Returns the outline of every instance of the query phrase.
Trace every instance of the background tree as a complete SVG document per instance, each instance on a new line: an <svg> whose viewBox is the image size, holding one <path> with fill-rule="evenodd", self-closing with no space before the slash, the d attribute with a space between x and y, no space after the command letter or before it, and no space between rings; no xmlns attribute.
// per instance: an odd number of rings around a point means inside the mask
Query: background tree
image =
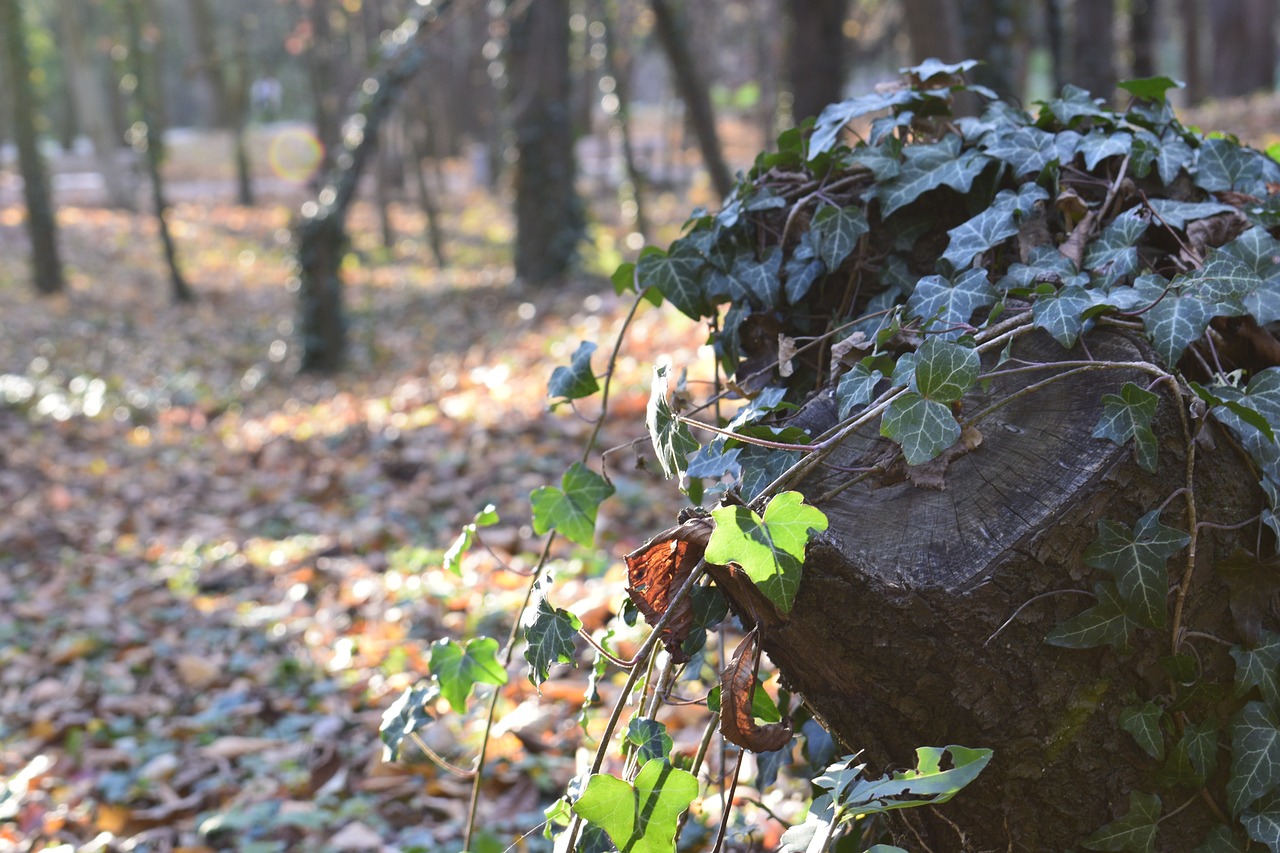
<svg viewBox="0 0 1280 853"><path fill-rule="evenodd" d="M32 68L26 40L26 24L23 18L23 9L18 0L0 0L0 30L3 34L7 76L12 88L13 126L23 180L27 227L32 246L33 283L38 292L50 294L62 291L64 284L57 239L57 226L44 162L39 150L36 125L39 115L32 82Z"/></svg>
<svg viewBox="0 0 1280 853"><path fill-rule="evenodd" d="M1208 0L1208 12L1210 31L1216 48L1210 77L1209 94L1215 97L1247 95L1273 89L1277 61L1276 0Z"/></svg>
<svg viewBox="0 0 1280 853"><path fill-rule="evenodd" d="M846 72L846 37L843 27L848 7L848 0L787 0L786 6L791 32L788 47L788 80L792 97L792 112L797 123L807 117L816 117L826 105L841 101Z"/></svg>
<svg viewBox="0 0 1280 853"><path fill-rule="evenodd" d="M1072 33L1072 76L1070 82L1093 93L1096 97L1111 98L1116 82L1114 29L1115 15L1115 0L1075 0Z"/></svg>

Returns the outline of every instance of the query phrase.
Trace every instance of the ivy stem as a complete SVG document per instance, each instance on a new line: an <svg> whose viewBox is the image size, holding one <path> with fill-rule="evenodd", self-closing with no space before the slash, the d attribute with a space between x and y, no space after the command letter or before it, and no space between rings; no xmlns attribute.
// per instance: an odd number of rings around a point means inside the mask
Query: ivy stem
<svg viewBox="0 0 1280 853"><path fill-rule="evenodd" d="M731 779L727 800L727 804L723 811L717 835L711 853L721 853L727 832L727 828L732 812L734 798L739 779L744 757L745 750L739 749L735 766Z"/></svg>
<svg viewBox="0 0 1280 853"><path fill-rule="evenodd" d="M628 328L635 316L644 297L639 285L638 272L633 272L633 281L638 293L615 338L614 344L603 379L601 394L601 410L583 453L582 462L587 462L605 422L607 412L612 381L616 368L617 360Z"/></svg>
<svg viewBox="0 0 1280 853"><path fill-rule="evenodd" d="M1194 492L1194 484L1196 457L1196 448L1185 406L1181 405L1182 388L1174 377L1169 376L1168 380L1176 399L1180 403L1176 407L1179 414L1186 448L1186 482L1185 489L1187 521L1189 540L1187 551L1186 566L1176 595L1171 631L1171 653L1176 655L1180 642L1180 634L1185 603L1195 571L1198 533L1197 509Z"/></svg>
<svg viewBox="0 0 1280 853"><path fill-rule="evenodd" d="M688 426L740 441L744 443L771 449L789 451L803 452L807 453L816 450L815 445L805 445L771 441L752 436L744 435L716 427L686 416L675 414L675 419Z"/></svg>
<svg viewBox="0 0 1280 853"><path fill-rule="evenodd" d="M718 717L711 714L705 727L690 769L696 779L702 768L712 740L717 729ZM679 817L675 838L678 840L687 822L690 812L687 808Z"/></svg>
<svg viewBox="0 0 1280 853"><path fill-rule="evenodd" d="M1093 593L1087 590L1071 589L1052 590L1036 595L1018 607L995 632L990 635L984 643L984 648L988 645L1013 622L1022 611L1039 600L1063 594L1079 594L1093 597Z"/></svg>
<svg viewBox="0 0 1280 853"><path fill-rule="evenodd" d="M1233 524L1224 524L1206 521L1197 522L1197 529L1209 529L1230 531L1242 529L1260 521L1261 517L1261 512L1244 521Z"/></svg>

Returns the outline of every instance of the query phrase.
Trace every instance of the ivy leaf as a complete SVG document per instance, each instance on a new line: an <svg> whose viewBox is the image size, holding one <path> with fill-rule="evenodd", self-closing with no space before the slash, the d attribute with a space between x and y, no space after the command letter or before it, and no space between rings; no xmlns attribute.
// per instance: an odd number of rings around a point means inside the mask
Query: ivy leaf
<svg viewBox="0 0 1280 853"><path fill-rule="evenodd" d="M1235 714L1232 721L1232 760L1231 775L1226 787L1229 809L1232 815L1238 815L1251 804L1280 787L1280 723L1275 712L1259 701L1251 701Z"/></svg>
<svg viewBox="0 0 1280 853"><path fill-rule="evenodd" d="M1239 313L1238 305L1243 298L1262 284L1262 280L1244 263L1222 252L1215 252L1200 269L1188 273L1175 280L1175 285L1185 293L1192 287L1196 287L1196 295L1213 304L1218 315Z"/></svg>
<svg viewBox="0 0 1280 853"><path fill-rule="evenodd" d="M1165 288L1156 283L1140 281L1137 286L1137 293L1150 303L1156 303L1142 317L1144 327L1157 353L1168 367L1175 366L1188 345L1201 337L1215 313L1213 306L1193 296L1178 294L1172 291L1165 293ZM1144 276L1143 279L1159 279L1159 276Z"/></svg>
<svg viewBox="0 0 1280 853"><path fill-rule="evenodd" d="M993 753L991 749L976 749L955 745L943 747L920 747L916 748L917 764L914 769L894 772L878 779L868 780L862 774L865 765L854 765L857 755L848 756L827 768L823 775L813 781L814 786L829 790L833 799L847 815L884 813L891 810L922 805L945 803L976 778L989 762Z"/></svg>
<svg viewBox="0 0 1280 853"><path fill-rule="evenodd" d="M771 247L762 261L757 261L747 253L738 256L733 264L730 276L732 296L735 302L744 298L758 308L771 309L779 305L781 289L781 253L778 247Z"/></svg>
<svg viewBox="0 0 1280 853"><path fill-rule="evenodd" d="M400 761L404 740L435 719L429 710L439 695L438 685L432 682L424 682L405 690L383 714L379 730L384 746L382 758L384 762Z"/></svg>
<svg viewBox="0 0 1280 853"><path fill-rule="evenodd" d="M902 447L904 457L908 465L917 465L935 458L959 439L961 432L961 427L946 404L925 398L914 392L907 392L894 399L883 413L880 434L894 441Z"/></svg>
<svg viewBox="0 0 1280 853"><path fill-rule="evenodd" d="M1117 85L1122 89L1129 92L1136 97L1158 102L1165 101L1167 97L1166 92L1172 88L1180 89L1185 87L1185 83L1166 76L1154 76L1120 81Z"/></svg>
<svg viewBox="0 0 1280 853"><path fill-rule="evenodd" d="M1034 203L1048 198L1048 192L1032 182L1023 186L1021 191L1004 190L999 193L991 205L975 216L948 232L950 240L942 258L958 270L969 266L975 256L987 251L1018 233L1017 215L1029 211Z"/></svg>
<svg viewBox="0 0 1280 853"><path fill-rule="evenodd" d="M462 557L474 544L478 535L478 528L496 525L500 520L494 504L488 504L474 516L472 521L463 527L462 531L442 557L442 568L460 577Z"/></svg>
<svg viewBox="0 0 1280 853"><path fill-rule="evenodd" d="M844 420L856 409L869 403L873 397L875 388L884 377L880 370L871 370L864 362L860 362L841 377L836 390L836 398L839 409L839 419Z"/></svg>
<svg viewBox="0 0 1280 853"><path fill-rule="evenodd" d="M1164 760L1164 739L1159 725L1165 712L1153 702L1149 701L1141 705L1129 706L1121 710L1118 719L1120 727L1131 734L1140 747L1157 761Z"/></svg>
<svg viewBox="0 0 1280 853"><path fill-rule="evenodd" d="M1125 613L1114 584L1099 581L1094 587L1097 604L1056 626L1045 639L1046 644L1065 648L1082 649L1108 645L1119 651L1124 651L1127 646L1129 630L1133 623Z"/></svg>
<svg viewBox="0 0 1280 853"><path fill-rule="evenodd" d="M1117 282L1138 271L1139 262L1135 242L1146 232L1150 222L1141 216L1138 207L1117 216L1089 246L1086 252L1083 263L1084 268L1101 276L1104 286L1110 288Z"/></svg>
<svg viewBox="0 0 1280 853"><path fill-rule="evenodd" d="M1172 132L1163 139L1156 156L1156 167L1162 182L1167 185L1172 185L1176 180L1180 171L1185 168L1190 168L1195 158L1195 152L1182 138Z"/></svg>
<svg viewBox="0 0 1280 853"><path fill-rule="evenodd" d="M1237 209L1227 204L1215 202L1185 202L1168 199L1151 199L1147 203L1163 223L1170 227L1184 230L1187 222L1208 218L1219 214L1233 212Z"/></svg>
<svg viewBox="0 0 1280 853"><path fill-rule="evenodd" d="M1196 159L1196 170L1195 181L1198 186L1210 192L1235 190L1251 194L1262 178L1261 162L1255 153L1226 138L1205 139L1201 144Z"/></svg>
<svg viewBox="0 0 1280 853"><path fill-rule="evenodd" d="M1238 844L1234 834L1230 827L1219 824L1209 831L1201 845L1197 847L1193 853L1246 853Z"/></svg>
<svg viewBox="0 0 1280 853"><path fill-rule="evenodd" d="M466 700L473 686L478 683L490 684L499 686L507 683L507 671L496 658L498 640L488 637L478 637L467 642L465 646L453 640L443 639L433 643L431 648L430 667L432 674L440 686L441 695L447 700L454 711L459 713L465 710Z"/></svg>
<svg viewBox="0 0 1280 853"><path fill-rule="evenodd" d="M915 388L924 399L945 403L950 403L960 399L976 381L980 367L980 358L974 349L933 337L926 340L917 350L914 383Z"/></svg>
<svg viewBox="0 0 1280 853"><path fill-rule="evenodd" d="M533 513L533 527L536 533L543 534L553 529L573 542L584 547L591 547L593 543L598 506L615 492L614 487L599 475L580 462L575 462L562 477L562 488L546 486L534 490L531 494Z"/></svg>
<svg viewBox="0 0 1280 853"><path fill-rule="evenodd" d="M801 236L784 267L786 283L785 290L788 302L794 305L799 303L809 291L813 283L817 281L826 270L814 247L814 236L810 231L806 231Z"/></svg>
<svg viewBox="0 0 1280 853"><path fill-rule="evenodd" d="M589 396L599 391L599 386L591 367L591 358L598 346L593 342L582 341L573 355L569 366L562 365L555 368L548 384L548 393L551 398L571 400Z"/></svg>
<svg viewBox="0 0 1280 853"><path fill-rule="evenodd" d="M1122 156L1130 152L1133 140L1132 135L1126 132L1109 132L1101 130L1094 130L1083 138L1076 153L1082 154L1086 168L1091 171L1095 169L1097 164L1108 157L1117 156Z"/></svg>
<svg viewBox="0 0 1280 853"><path fill-rule="evenodd" d="M525 633L526 645L524 656L530 667L529 678L536 688L548 679L551 664L563 663L576 666L576 639L582 622L575 615L561 608L553 608L547 599L543 590L539 587L535 592L536 602L525 619Z"/></svg>
<svg viewBox="0 0 1280 853"><path fill-rule="evenodd" d="M900 208L915 201L925 193L945 185L960 193L968 193L973 181L991 161L986 155L976 150L960 153L961 139L957 136L950 136L937 143L914 145L903 150L905 158L898 175L887 181L874 185L865 195L879 200L881 218L887 218Z"/></svg>
<svg viewBox="0 0 1280 853"><path fill-rule="evenodd" d="M642 288L653 287L679 310L691 318L697 320L713 312L700 278L700 272L706 261L692 248L684 249L673 246L671 254L658 251L647 254L639 260L637 268L638 281Z"/></svg>
<svg viewBox="0 0 1280 853"><path fill-rule="evenodd" d="M1280 853L1280 795L1273 795L1264 799L1255 807L1245 811L1240 817L1240 822L1251 839L1265 845L1271 853Z"/></svg>
<svg viewBox="0 0 1280 853"><path fill-rule="evenodd" d="M1280 634L1262 630L1260 643L1250 650L1239 646L1232 647L1230 653L1236 665L1236 681L1238 694L1243 694L1253 687L1257 687L1263 698L1273 710L1280 712Z"/></svg>
<svg viewBox="0 0 1280 853"><path fill-rule="evenodd" d="M1212 720L1206 720L1199 723L1188 724L1178 748L1184 749L1192 767L1198 778L1200 784L1212 774L1216 766L1218 742L1218 725Z"/></svg>
<svg viewBox="0 0 1280 853"><path fill-rule="evenodd" d="M1058 158L1058 153L1054 134L1034 127L1024 127L1007 134L991 134L983 141L983 148L986 153L1003 161L1011 167L1015 177L1022 177L1029 174L1038 174L1047 166Z"/></svg>
<svg viewBox="0 0 1280 853"><path fill-rule="evenodd" d="M699 787L696 777L662 760L651 760L644 764L632 785L620 779L602 774L592 774L588 779L583 793L572 805L573 811L585 820L603 829L618 849L632 853L675 853L678 819L698 795Z"/></svg>
<svg viewBox="0 0 1280 853"><path fill-rule="evenodd" d="M1062 346L1067 349L1073 347L1083 327L1083 315L1093 304L1093 300L1083 288L1076 286L1062 288L1051 296L1037 298L1033 304L1034 325L1045 330Z"/></svg>
<svg viewBox="0 0 1280 853"><path fill-rule="evenodd" d="M1045 103L1041 116L1041 123L1045 120L1046 112L1064 126L1069 126L1078 119L1086 118L1111 119L1112 115L1109 111L1102 107L1100 99L1093 98L1088 91L1072 85L1065 85L1059 98Z"/></svg>
<svg viewBox="0 0 1280 853"><path fill-rule="evenodd" d="M687 474L690 478L711 479L718 479L728 474L736 476L741 467L737 457L743 452L741 447L726 450L723 440L718 440L703 447L689 459Z"/></svg>
<svg viewBox="0 0 1280 853"><path fill-rule="evenodd" d="M822 110L815 123L813 132L809 140L808 155L810 160L832 149L838 141L840 133L851 120L870 113L910 103L920 97L919 93L908 90L899 90L894 92L868 94L839 103L829 105Z"/></svg>
<svg viewBox="0 0 1280 853"><path fill-rule="evenodd" d="M1130 794L1130 807L1126 815L1102 827L1080 843L1087 849L1102 851L1130 851L1134 853L1150 853L1153 849L1162 804L1158 796L1135 791Z"/></svg>
<svg viewBox="0 0 1280 853"><path fill-rule="evenodd" d="M907 311L912 316L919 317L926 321L925 328L942 328L941 336L953 339L960 337L963 331L957 327L968 324L974 312L995 302L996 294L988 281L984 270L975 269L964 272L955 283L940 275L927 276L920 279L907 302Z"/></svg>
<svg viewBox="0 0 1280 853"><path fill-rule="evenodd" d="M787 491L773 497L766 508L763 518L746 506L728 506L711 511L716 523L705 553L707 562L719 565L738 564L760 590L784 613L790 611L799 587L806 546L812 534L828 529L826 516L817 508L804 504L800 492Z"/></svg>
<svg viewBox="0 0 1280 853"><path fill-rule="evenodd" d="M857 206L842 207L826 206L817 212L812 221L810 232L816 241L816 248L819 256L829 271L836 271L853 250L860 238L869 231L870 227L861 208Z"/></svg>
<svg viewBox="0 0 1280 853"><path fill-rule="evenodd" d="M674 744L665 725L651 718L633 716L629 722L625 737L627 742L635 747L638 763L642 765L652 760L664 761L668 759Z"/></svg>
<svg viewBox="0 0 1280 853"><path fill-rule="evenodd" d="M851 165L864 167L870 171L877 182L885 181L897 176L901 167L901 144L895 138L889 138L884 143L874 146L860 146L848 157Z"/></svg>
<svg viewBox="0 0 1280 853"><path fill-rule="evenodd" d="M1223 254L1233 257L1247 266L1262 281L1256 289L1244 297L1243 305L1261 326L1280 319L1280 242L1271 237L1264 228L1254 226L1218 250Z"/></svg>
<svg viewBox="0 0 1280 853"><path fill-rule="evenodd" d="M647 428L660 465L667 478L678 477L686 468L688 454L698 450L700 446L684 423L677 419L667 400L668 374L668 365L659 365L654 367L654 376L646 416Z"/></svg>
<svg viewBox="0 0 1280 853"><path fill-rule="evenodd" d="M1168 558L1188 544L1190 538L1186 533L1159 523L1159 510L1153 510L1140 518L1132 529L1121 523L1105 519L1098 522L1098 537L1082 553L1086 565L1109 572L1114 578L1126 613L1138 624L1145 627L1160 628L1166 623L1168 582L1166 566Z"/></svg>
<svg viewBox="0 0 1280 853"><path fill-rule="evenodd" d="M1102 397L1103 411L1092 434L1094 438L1109 439L1121 447L1132 437L1135 443L1135 455L1140 466L1151 473L1156 470L1158 447L1154 433L1150 425L1160 398L1156 394L1141 388L1131 382L1125 382L1119 395L1107 394Z"/></svg>
<svg viewBox="0 0 1280 853"><path fill-rule="evenodd" d="M744 500L751 501L757 497L774 481L799 461L800 452L775 450L748 444L742 448L742 453L739 459L742 470L742 476L739 486L741 495ZM766 435L761 437L782 440L776 435Z"/></svg>

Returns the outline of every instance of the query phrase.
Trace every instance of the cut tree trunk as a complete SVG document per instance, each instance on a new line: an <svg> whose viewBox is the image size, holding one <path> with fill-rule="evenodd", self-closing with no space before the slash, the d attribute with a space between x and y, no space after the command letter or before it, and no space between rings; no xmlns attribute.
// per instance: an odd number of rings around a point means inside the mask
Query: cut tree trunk
<svg viewBox="0 0 1280 853"><path fill-rule="evenodd" d="M978 421L965 455L908 471L900 466L851 486L854 475L837 469L864 468L890 457L891 446L873 431L850 438L798 488L829 517L830 528L811 543L793 611L782 616L740 573L711 569L744 622L759 621L763 646L784 677L849 753L861 749L873 772L912 765L918 745L992 747L995 756L980 777L945 808L893 811L893 831L908 848L954 851L1065 850L1128 810L1129 791L1160 791L1152 780L1156 766L1117 723L1120 708L1169 691L1168 678L1157 661L1168 651L1168 632L1138 630L1132 655L1120 657L1109 648L1070 650L1045 644L1048 631L1092 604L1092 582L1103 579L1082 562L1081 551L1095 539L1100 518L1130 524L1151 508L1165 505L1162 522L1185 530L1185 443L1181 417L1188 401L1171 399L1163 383L1156 423L1161 461L1157 476L1140 470L1129 448L1092 437L1104 393L1116 393L1127 380L1147 386L1151 377L1130 369L1084 373L1017 398ZM1202 519L1229 525L1257 515L1262 503L1254 476L1221 432L1208 426L1199 443L1217 450L1200 450L1195 483ZM1182 627L1237 642L1224 585L1211 568L1238 544L1252 549L1259 530L1256 523L1237 531L1201 531ZM1155 362L1143 345L1116 332L1100 331L1069 355L1039 332L1014 348L1015 358L1043 361L1095 358ZM1157 850L1190 850L1215 820L1204 802L1197 798L1161 823ZM1015 374L964 398L962 420L1009 396L1031 380ZM836 422L832 399L819 395L796 416L815 434ZM1201 664L1227 684L1232 670L1224 645L1195 642ZM1179 584L1187 565L1185 551L1169 561L1171 590ZM1163 792L1170 810L1195 792Z"/></svg>

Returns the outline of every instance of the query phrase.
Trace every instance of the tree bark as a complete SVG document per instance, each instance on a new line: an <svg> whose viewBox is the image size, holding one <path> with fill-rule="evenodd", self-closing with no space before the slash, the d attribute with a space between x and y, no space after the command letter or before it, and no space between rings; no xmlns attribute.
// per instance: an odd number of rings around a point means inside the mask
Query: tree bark
<svg viewBox="0 0 1280 853"><path fill-rule="evenodd" d="M1136 78L1150 77L1156 75L1156 30L1159 19L1158 10L1158 0L1132 0L1130 8L1130 39L1132 54L1132 76Z"/></svg>
<svg viewBox="0 0 1280 853"><path fill-rule="evenodd" d="M576 170L571 114L571 85L569 63L569 12L567 0L542 0L528 5L510 25L511 79L516 89L512 119L518 151L515 176L515 215L516 223L515 270L517 278L533 284L550 284L561 280L574 259L583 228L583 210L575 189Z"/></svg>
<svg viewBox="0 0 1280 853"><path fill-rule="evenodd" d="M217 23L207 0L188 0L192 33L198 59L198 71L211 95L212 101L206 120L209 127L228 127L231 123L231 111L229 87L217 41Z"/></svg>
<svg viewBox="0 0 1280 853"><path fill-rule="evenodd" d="M677 88L689 114L690 121L713 186L717 194L723 199L731 193L734 185L731 174L724 160L716 128L715 118L706 84L696 64L676 11L667 0L650 0L658 38L671 66Z"/></svg>
<svg viewBox="0 0 1280 853"><path fill-rule="evenodd" d="M27 208L27 227L32 245L33 282L37 291L43 295L62 291L64 284L57 239L57 228L45 164L40 154L35 123L38 111L31 75L32 70L21 6L18 0L0 0L0 30L4 35L4 50L7 60L7 76L13 91L13 127L24 188L24 201Z"/></svg>
<svg viewBox="0 0 1280 853"><path fill-rule="evenodd" d="M946 62L955 62L964 59L958 6L946 0L922 0L918 2L903 3L903 8L913 61L918 63L929 58L936 58Z"/></svg>
<svg viewBox="0 0 1280 853"><path fill-rule="evenodd" d="M1109 371L1072 377L1015 400L977 424L982 443L946 466L942 491L890 473L851 484L851 474L883 457L887 445L874 431L850 439L798 488L827 515L831 527L811 543L794 609L781 615L740 572L711 569L739 615L760 625L763 645L780 672L848 752L865 749L872 772L912 765L916 746L956 744L995 749L989 767L947 807L895 811L894 833L912 850L1077 850L1079 841L1126 811L1130 790L1152 791L1155 765L1118 724L1120 709L1170 690L1159 659L1168 652L1168 638L1143 629L1129 657L1105 649L1069 650L1044 644L1050 629L1086 608L1097 573L1084 567L1080 552L1095 539L1100 518L1131 523L1142 513L1165 504L1163 523L1186 529L1184 498L1169 499L1185 484L1186 445L1178 412L1186 404L1163 393L1154 426L1160 436L1161 474L1146 474L1133 463L1133 449L1092 437L1104 393L1116 393L1125 381L1149 382L1144 373ZM1201 530L1182 626L1237 642L1224 584L1212 567L1238 545L1253 548L1257 522L1241 530ZM1225 525L1251 518L1263 503L1252 475L1220 431L1206 426L1220 450L1194 468L1203 514ZM1216 820L1205 802L1197 798L1161 822L1155 849L1171 853L1192 849ZM1092 358L1151 361L1146 345L1110 331L1089 337ZM1013 356L1038 361L1086 357L1081 347L1069 356L1039 333L1014 347ZM1024 387L1008 376L964 398L964 412L974 413ZM1234 669L1223 645L1195 643L1204 670L1228 684ZM837 420L832 399L818 396L794 420L816 433ZM1185 572L1185 554L1170 560L1171 584ZM1186 793L1165 792L1166 810L1186 799Z"/></svg>
<svg viewBox="0 0 1280 853"><path fill-rule="evenodd" d="M1206 90L1204 80L1201 34L1202 29L1201 0L1181 0L1181 22L1183 30L1183 72L1186 84L1186 98L1189 105L1195 105L1204 99Z"/></svg>
<svg viewBox="0 0 1280 853"><path fill-rule="evenodd" d="M793 98L792 113L797 123L808 117L816 117L826 105L842 101L846 67L843 26L848 7L848 0L786 0L792 31L788 54L788 77Z"/></svg>
<svg viewBox="0 0 1280 853"><path fill-rule="evenodd" d="M1276 0L1210 0L1208 7L1209 27L1213 42L1213 72L1210 76L1209 93L1215 97L1242 96L1273 88L1277 55L1276 42Z"/></svg>
<svg viewBox="0 0 1280 853"><path fill-rule="evenodd" d="M1078 0L1075 4L1075 17L1072 40L1073 78L1070 82L1089 91L1094 97L1101 98L1109 103L1113 98L1116 85L1114 32L1115 0Z"/></svg>
<svg viewBox="0 0 1280 853"><path fill-rule="evenodd" d="M330 26L331 0L312 0L308 13L312 42L307 54L313 96L315 129L322 146L320 174L327 175L334 167L334 152L339 149L341 130L340 123L341 99L337 77L334 37Z"/></svg>

